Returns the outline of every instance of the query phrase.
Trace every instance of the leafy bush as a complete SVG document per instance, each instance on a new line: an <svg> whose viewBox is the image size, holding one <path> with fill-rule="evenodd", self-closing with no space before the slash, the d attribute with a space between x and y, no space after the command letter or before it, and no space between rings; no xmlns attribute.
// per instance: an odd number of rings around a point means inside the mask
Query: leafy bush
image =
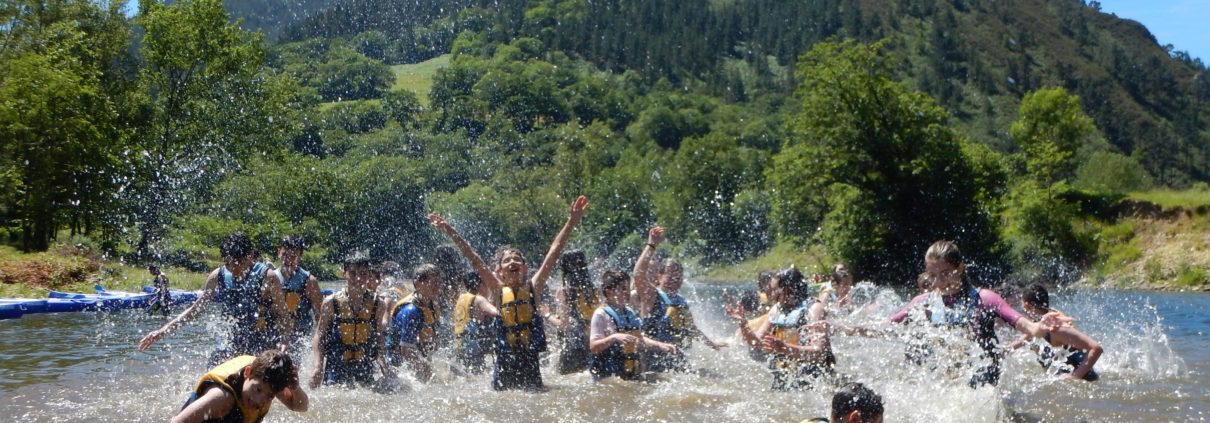
<svg viewBox="0 0 1210 423"><path fill-rule="evenodd" d="M1106 192L1124 193L1148 190L1154 185L1153 179L1146 169L1133 158L1110 152L1096 152L1077 169L1074 185L1078 188Z"/></svg>

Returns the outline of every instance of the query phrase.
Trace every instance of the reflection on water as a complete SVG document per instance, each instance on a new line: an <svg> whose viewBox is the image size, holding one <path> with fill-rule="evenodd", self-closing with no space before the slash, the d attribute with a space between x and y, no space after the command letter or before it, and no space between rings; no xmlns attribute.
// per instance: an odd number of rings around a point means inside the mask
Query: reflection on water
<svg viewBox="0 0 1210 423"><path fill-rule="evenodd" d="M941 372L931 372L903 360L903 342L895 336L881 339L835 337L833 347L838 358L838 379L862 381L884 396L887 421L1200 421L1210 417L1210 314L1210 294L1087 292L1055 292L1054 305L1077 318L1080 329L1101 341L1107 351L1096 367L1103 380L1094 384L1059 380L1046 374L1028 352L1021 351L1006 358L1000 387L969 389L964 378L949 379ZM715 351L698 344L689 354L698 373L673 375L656 384L637 384L613 380L593 384L587 374L561 376L550 370L543 373L551 392L540 394L490 391L487 376L459 380L442 371L431 385L414 384L407 393L384 395L361 390L325 389L312 392L312 412L293 414L278 405L267 421L398 421L405 420L520 421L794 421L827 414L832 386L800 392L771 392L764 364L753 361L737 347ZM165 421L175 413L203 368L214 338L206 322L190 326L143 354L133 348L142 334L164 323L164 319L132 313L35 315L0 323L0 413L16 421ZM685 290L700 325L711 337L728 338L734 326L721 314L720 286L690 284ZM869 315L842 317L856 324L879 325L902 301L890 292L880 292ZM1014 336L1001 327L1002 344ZM449 359L439 355L437 369Z"/></svg>

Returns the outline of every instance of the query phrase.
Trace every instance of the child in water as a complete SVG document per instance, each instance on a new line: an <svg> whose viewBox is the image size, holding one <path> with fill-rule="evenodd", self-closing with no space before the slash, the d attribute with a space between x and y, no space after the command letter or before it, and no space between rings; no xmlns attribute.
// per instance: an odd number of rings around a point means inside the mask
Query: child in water
<svg viewBox="0 0 1210 423"><path fill-rule="evenodd" d="M160 328L146 335L138 344L138 350L145 351L152 345L198 315L212 302L218 303L221 321L227 325L224 342L210 355L210 366L216 365L238 355L256 354L267 349L277 347L278 334L292 332L293 322L286 307L280 284L264 282L268 267L256 260L257 254L250 240L241 233L234 233L223 239L220 249L224 264L211 272L199 298L177 317Z"/></svg>
<svg viewBox="0 0 1210 423"><path fill-rule="evenodd" d="M171 423L234 422L259 422L267 415L274 397L291 411L304 412L308 409L309 398L299 384L296 366L289 356L278 350L266 350L256 357L245 355L234 358L214 368L201 377L186 403L173 419Z"/></svg>
<svg viewBox="0 0 1210 423"><path fill-rule="evenodd" d="M378 367L385 379L394 379L394 374L387 364L382 350L384 329L382 323L388 313L388 303L375 294L379 280L367 253L355 252L345 258L343 265L346 288L326 298L322 303L312 344L312 354L315 367L310 379L310 386L317 389L321 384L328 385L339 384L343 385L364 384L372 384L374 367Z"/></svg>
<svg viewBox="0 0 1210 423"><path fill-rule="evenodd" d="M470 245L441 215L429 214L431 224L453 241L455 245L476 271L482 280L492 287L493 305L498 308L500 315L496 320L497 331L496 360L491 386L497 390L522 389L537 391L545 390L539 366L539 354L546 350L544 320L539 311L542 292L563 248L575 227L583 216L588 206L588 198L581 196L572 202L568 219L556 237L536 273L526 282L527 267L524 257L519 250L509 247L500 248L493 259L494 268L489 268L487 264Z"/></svg>
<svg viewBox="0 0 1210 423"><path fill-rule="evenodd" d="M800 389L811 386L811 378L831 374L836 359L832 351L826 323L827 316L824 305L811 292L809 283L799 270L793 267L778 272L772 280L775 303L766 322L755 331L749 330L742 308L734 305L727 307L727 314L737 321L742 337L748 345L758 345L771 356L769 364L773 377L772 387L776 390Z"/></svg>
<svg viewBox="0 0 1210 423"><path fill-rule="evenodd" d="M1048 344L1035 350L1039 355L1038 361L1045 368L1049 368L1061 358L1066 366L1060 366L1057 371L1065 374L1065 378L1092 382L1100 379L1093 367L1103 352L1101 345L1096 340L1081 332L1073 326L1064 326L1045 334L1042 339ZM1048 293L1044 286L1034 284L1028 289L1022 299L1023 308L1027 316L1035 318L1053 313L1066 317L1062 313L1050 307ZM1032 338L1025 335L1010 345L1009 349L1016 349L1028 343ZM1064 350L1067 354L1065 360L1056 355Z"/></svg>
<svg viewBox="0 0 1210 423"><path fill-rule="evenodd" d="M593 314L597 310L601 303L590 279L586 255L581 249L564 253L560 260L563 278L563 286L558 293L559 302L557 315L547 318L550 323L560 329L562 345L557 367L560 374L577 373L588 369L589 354L589 338L590 324Z"/></svg>
<svg viewBox="0 0 1210 423"><path fill-rule="evenodd" d="M949 327L965 331L984 351L984 356L990 363L977 369L969 382L972 387L997 384L1000 376L999 355L996 350L997 342L994 326L997 317L1021 333L1034 337L1043 337L1066 323L1057 314L1048 313L1040 317L1040 323L1023 316L1009 305L994 291L976 288L963 276L966 268L962 255L956 244L951 241L937 241L930 246L925 254L925 279L921 285L929 291L916 296L899 310L890 316L890 321L898 323L907 322L913 309L925 309L928 318L934 326Z"/></svg>
<svg viewBox="0 0 1210 423"><path fill-rule="evenodd" d="M148 270L153 279L152 287L155 289L153 298L148 307L148 314L162 313L165 317L170 311L171 299L169 289L169 280L167 276L163 274L158 266L154 265L149 265Z"/></svg>
<svg viewBox="0 0 1210 423"><path fill-rule="evenodd" d="M642 323L638 316L631 308L627 307L630 277L625 272L618 270L609 270L602 274L602 293L606 303L594 310L591 319L591 327L588 348L591 354L590 363L590 370L595 380L615 375L628 380L639 379L643 369L639 349L658 350L667 353L675 353L677 347L642 335L641 331Z"/></svg>
<svg viewBox="0 0 1210 423"><path fill-rule="evenodd" d="M301 259L305 249L304 240L299 236L290 235L282 238L277 251L280 267L269 271L266 276L269 281L281 287L289 317L293 322L294 331L283 336L283 342L293 346L313 333L315 316L319 314L320 308L323 298L316 278L300 266Z"/></svg>
<svg viewBox="0 0 1210 423"><path fill-rule="evenodd" d="M427 382L432 376L430 357L437 347L437 326L440 319L440 309L439 304L443 283L441 270L433 264L424 264L415 269L414 274L415 294L395 304L390 315L392 320L388 337L394 341L386 344L397 349L398 355L413 372L418 381Z"/></svg>
<svg viewBox="0 0 1210 423"><path fill-rule="evenodd" d="M833 395L831 403L831 410L829 418L818 418L809 420L806 422L855 423L879 423L883 421L884 408L881 396L862 384L855 382L850 382L844 386Z"/></svg>
<svg viewBox="0 0 1210 423"><path fill-rule="evenodd" d="M651 350L647 362L648 370L656 372L670 371L686 371L688 366L683 350L689 348L694 339L701 338L708 347L717 349L728 346L725 342L715 342L708 337L697 327L687 302L678 292L683 284L683 266L675 260L667 259L661 265L656 277L657 284L645 283L650 279L647 265L641 275L636 269L635 281L635 291L638 309L644 324L643 333L661 342L677 345L676 351L669 353L658 350ZM664 238L662 228L656 227L649 231L648 241L640 257L639 262L647 262Z"/></svg>

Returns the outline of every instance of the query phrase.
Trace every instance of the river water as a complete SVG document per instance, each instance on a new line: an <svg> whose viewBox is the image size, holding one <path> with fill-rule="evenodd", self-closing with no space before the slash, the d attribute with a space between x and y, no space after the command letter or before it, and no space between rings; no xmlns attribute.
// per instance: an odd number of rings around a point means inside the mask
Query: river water
<svg viewBox="0 0 1210 423"><path fill-rule="evenodd" d="M1003 421L1206 421L1210 413L1210 294L1095 291L1066 291L1052 294L1053 305L1076 318L1078 327L1101 342L1106 351L1096 368L1102 379L1096 383L1060 380L1042 370L1028 351L1022 350L1007 357L999 387L968 388L965 377L948 378L945 373L906 363L900 338L833 337L840 377L865 383L884 397L887 421ZM642 384L611 380L595 384L587 374L560 376L549 366L543 370L549 393L492 392L486 376L459 380L440 370L434 382L394 394L330 388L311 391L311 412L291 413L278 403L266 422L477 421L703 421L794 422L827 414L833 386L823 382L817 389L791 393L770 391L765 364L751 360L742 348L733 347L715 351L698 344L689 354L696 373L672 375L659 383ZM127 313L40 314L0 323L0 420L24 422L129 421L166 421L178 410L204 367L213 340L212 319L204 318L141 354L133 348L144 333L164 323L163 318ZM703 330L715 338L728 338L735 327L721 314L722 285L689 284L683 289ZM890 291L881 291L872 306L854 315L837 317L850 323L878 326L903 301ZM1013 335L1000 327L1002 345Z"/></svg>

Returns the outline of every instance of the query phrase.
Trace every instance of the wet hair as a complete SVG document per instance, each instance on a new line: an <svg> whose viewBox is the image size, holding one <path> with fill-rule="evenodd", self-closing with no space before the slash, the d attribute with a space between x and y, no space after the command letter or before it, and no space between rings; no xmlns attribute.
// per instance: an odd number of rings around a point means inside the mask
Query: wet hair
<svg viewBox="0 0 1210 423"><path fill-rule="evenodd" d="M510 253L514 253L521 257L521 261L525 262L525 257L523 253L518 249L509 245L505 245L498 248L493 257L493 261L495 266L499 266L506 255Z"/></svg>
<svg viewBox="0 0 1210 423"><path fill-rule="evenodd" d="M463 287L470 293L475 293L480 287L482 281L479 275L476 271L469 271L461 273L461 282L463 283Z"/></svg>
<svg viewBox="0 0 1210 423"><path fill-rule="evenodd" d="M958 266L964 263L963 255L955 242L948 240L940 240L931 244L925 254L925 260L941 260L954 266Z"/></svg>
<svg viewBox="0 0 1210 423"><path fill-rule="evenodd" d="M1043 286L1039 284L1034 284L1027 288L1023 296L1023 299L1025 303L1036 307L1049 309L1049 295L1047 289Z"/></svg>
<svg viewBox="0 0 1210 423"><path fill-rule="evenodd" d="M882 397L861 383L851 382L844 386L833 395L831 406L831 421L843 421L851 412L856 411L860 414L862 422L872 422L878 416L883 414L884 410Z"/></svg>
<svg viewBox="0 0 1210 423"><path fill-rule="evenodd" d="M592 287L589 275L586 254L581 250L574 250L564 253L560 258L559 263L565 285L578 289L589 289Z"/></svg>
<svg viewBox="0 0 1210 423"><path fill-rule="evenodd" d="M347 254L342 261L343 268L347 269L354 266L363 265L369 267L373 267L373 260L365 250L354 250Z"/></svg>
<svg viewBox="0 0 1210 423"><path fill-rule="evenodd" d="M841 282L844 278L852 276L844 263L838 263L833 266L831 274L831 279L833 283L837 283Z"/></svg>
<svg viewBox="0 0 1210 423"><path fill-rule="evenodd" d="M744 291L739 298L739 303L743 308L745 312L757 312L761 307L759 295L754 291Z"/></svg>
<svg viewBox="0 0 1210 423"><path fill-rule="evenodd" d="M157 265L153 264L147 266L147 270L151 273L155 273L156 274L160 273L160 267Z"/></svg>
<svg viewBox="0 0 1210 423"><path fill-rule="evenodd" d="M810 286L803 274L796 267L791 267L777 272L775 278L779 284L779 288L785 287L790 289L791 295L795 302L800 302L811 296L810 290Z"/></svg>
<svg viewBox="0 0 1210 423"><path fill-rule="evenodd" d="M443 272L434 264L423 264L416 267L413 272L414 281L418 282L424 279L438 278L439 282Z"/></svg>
<svg viewBox="0 0 1210 423"><path fill-rule="evenodd" d="M234 259L248 257L256 253L251 241L246 235L241 232L235 232L225 237L220 244L220 255L224 258L230 258Z"/></svg>
<svg viewBox="0 0 1210 423"><path fill-rule="evenodd" d="M618 289L627 289L630 276L625 271L614 269L608 269L601 275L602 285L601 287L602 293Z"/></svg>
<svg viewBox="0 0 1210 423"><path fill-rule="evenodd" d="M767 289L768 285L772 282L772 278L774 277L774 273L770 271L762 271L758 273L757 280L757 285L758 289Z"/></svg>
<svg viewBox="0 0 1210 423"><path fill-rule="evenodd" d="M288 354L276 349L271 349L263 352L257 356L251 365L251 378L267 384L275 394L282 391L297 379L297 367Z"/></svg>
<svg viewBox="0 0 1210 423"><path fill-rule="evenodd" d="M658 274L662 275L673 271L673 269L681 272L683 278L683 273L684 269L682 264L678 261L671 258L666 259L662 260L658 270Z"/></svg>
<svg viewBox="0 0 1210 423"><path fill-rule="evenodd" d="M288 235L283 237L279 243L279 248L290 249L301 251L305 250L305 245L304 238L299 235Z"/></svg>

